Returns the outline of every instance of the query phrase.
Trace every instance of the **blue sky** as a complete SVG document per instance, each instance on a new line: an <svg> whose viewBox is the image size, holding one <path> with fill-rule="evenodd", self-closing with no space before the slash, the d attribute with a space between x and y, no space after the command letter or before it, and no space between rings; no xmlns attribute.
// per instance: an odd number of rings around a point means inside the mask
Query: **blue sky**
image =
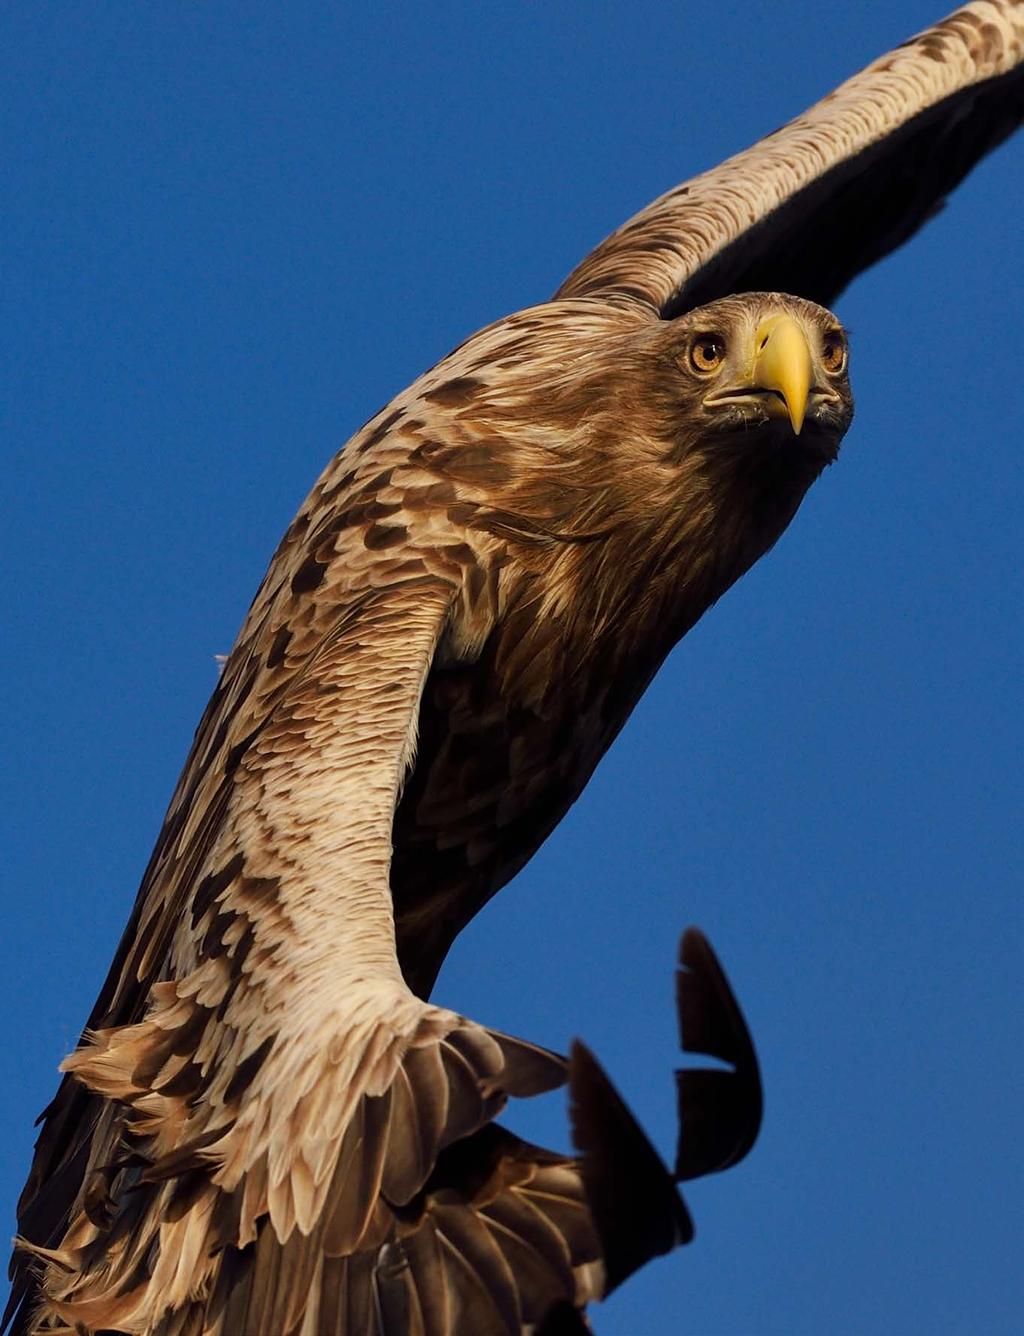
<svg viewBox="0 0 1024 1336"><path fill-rule="evenodd" d="M7 1042L0 1181L7 1233L30 1154L31 1128L100 985L202 706L277 539L324 462L371 413L475 327L547 296L587 249L648 199L767 132L942 12L930 3L690 5L634 2L627 5L344 5L12 6L0 18L5 51L0 367L8 517L3 526L8 719L0 986ZM768 1100L763 1136L742 1167L688 1189L697 1242L645 1271L593 1315L600 1336L1011 1332L1022 1312L1020 1102L1021 486L1024 139L988 159L919 239L856 283L837 308L852 330L857 416L838 464L819 481L785 539L676 650L577 805L539 855L459 940L436 996L479 1019L559 1048L584 1035L667 1156L674 1145L672 969L680 928L697 921L723 954L757 1040ZM547 1144L565 1144L564 1110L558 1096L514 1110L510 1123Z"/></svg>

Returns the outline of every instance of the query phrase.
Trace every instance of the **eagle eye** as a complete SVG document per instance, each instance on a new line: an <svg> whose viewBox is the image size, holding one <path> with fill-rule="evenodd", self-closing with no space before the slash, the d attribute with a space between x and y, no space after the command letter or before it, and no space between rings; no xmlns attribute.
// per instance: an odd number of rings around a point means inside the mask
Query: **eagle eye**
<svg viewBox="0 0 1024 1336"><path fill-rule="evenodd" d="M699 373L705 374L717 371L725 360L726 352L725 340L719 333L699 334L692 342L689 352L690 366Z"/></svg>
<svg viewBox="0 0 1024 1336"><path fill-rule="evenodd" d="M837 375L845 370L847 358L847 346L846 339L840 331L834 330L825 334L822 347L822 365L829 374Z"/></svg>

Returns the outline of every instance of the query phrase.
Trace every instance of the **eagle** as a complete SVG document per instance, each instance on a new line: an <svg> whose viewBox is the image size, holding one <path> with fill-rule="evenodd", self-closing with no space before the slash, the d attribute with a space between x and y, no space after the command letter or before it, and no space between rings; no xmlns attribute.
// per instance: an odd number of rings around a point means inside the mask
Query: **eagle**
<svg viewBox="0 0 1024 1336"><path fill-rule="evenodd" d="M200 725L110 973L45 1119L20 1207L12 1316L15 1333L116 1331L151 1336L434 1332L581 1329L580 1309L622 1274L600 1188L613 1172L608 1127L635 1132L584 1050L564 1059L429 1002L436 975L457 933L530 857L574 801L672 646L780 538L814 480L835 458L852 415L846 332L828 308L852 277L909 239L971 168L1024 119L1024 3L976 0L866 69L781 130L651 204L587 256L550 301L506 317L470 338L367 422L320 476L274 555ZM573 1080L579 1160L527 1148L492 1122L509 1095L525 1096ZM673 1206L651 1206L674 1239L685 1233Z"/></svg>

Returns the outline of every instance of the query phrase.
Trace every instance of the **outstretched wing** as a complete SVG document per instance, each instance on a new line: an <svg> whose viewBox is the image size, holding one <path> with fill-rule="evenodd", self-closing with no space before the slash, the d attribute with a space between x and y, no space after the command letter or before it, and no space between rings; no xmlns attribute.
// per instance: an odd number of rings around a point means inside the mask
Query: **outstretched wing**
<svg viewBox="0 0 1024 1336"><path fill-rule="evenodd" d="M272 1247L290 1274L287 1302L297 1305L323 1254L346 1256L382 1235L381 1198L400 1209L420 1191L442 1148L489 1122L509 1093L529 1094L565 1080L565 1062L416 999L402 980L395 951L389 872L394 807L415 750L420 693L458 598L459 563L433 536L432 478L416 471L393 412L355 438L353 456L334 461L297 517L273 562L202 722L110 975L46 1120L18 1215L23 1242L14 1302L22 1300L39 1268L51 1318L98 1329L156 1330L216 1286L228 1248ZM35 1330L31 1295L17 1330ZM271 1326L281 1314L265 1294Z"/></svg>
<svg viewBox="0 0 1024 1336"><path fill-rule="evenodd" d="M719 166L670 191L628 221L588 255L559 289L558 298L623 294L639 300L667 319L735 291L782 291L800 295L829 306L855 276L905 242L927 221L974 165L1024 121L1024 2L1020 0L975 0L858 73L797 119Z"/></svg>

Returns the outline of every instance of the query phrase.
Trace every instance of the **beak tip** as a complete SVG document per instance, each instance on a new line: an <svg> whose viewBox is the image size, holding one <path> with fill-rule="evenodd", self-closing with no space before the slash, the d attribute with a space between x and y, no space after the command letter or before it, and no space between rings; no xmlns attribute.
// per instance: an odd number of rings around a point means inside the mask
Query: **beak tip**
<svg viewBox="0 0 1024 1336"><path fill-rule="evenodd" d="M753 374L754 382L760 387L777 392L783 400L794 434L799 437L803 427L813 372L811 353L806 332L800 322L787 312L770 317L762 323L754 336L758 351L754 357Z"/></svg>

